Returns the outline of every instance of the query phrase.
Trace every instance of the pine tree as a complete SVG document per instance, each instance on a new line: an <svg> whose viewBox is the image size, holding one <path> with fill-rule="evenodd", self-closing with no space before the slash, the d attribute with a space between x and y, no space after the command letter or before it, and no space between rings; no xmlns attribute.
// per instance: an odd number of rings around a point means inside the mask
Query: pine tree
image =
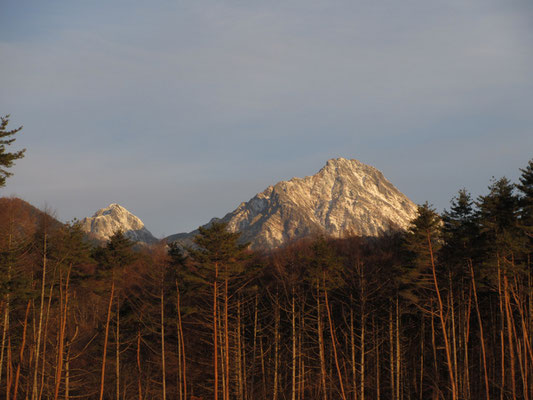
<svg viewBox="0 0 533 400"><path fill-rule="evenodd" d="M7 152L5 147L12 144L15 140L15 138L9 138L22 130L22 126L12 130L7 130L7 126L9 121L9 115L0 118L0 187L5 187L6 179L13 174L7 171L7 169L13 166L14 161L23 157L24 157L25 149L14 152Z"/></svg>
<svg viewBox="0 0 533 400"><path fill-rule="evenodd" d="M520 183L516 186L521 193L519 203L520 201L520 219L521 225L525 233L533 240L533 160L530 160L527 167L524 169L520 169L522 174L519 179Z"/></svg>
<svg viewBox="0 0 533 400"><path fill-rule="evenodd" d="M197 247L188 251L197 268L198 277L208 285L213 287L212 296L213 301L212 306L213 346L214 385L213 390L213 398L217 400L219 393L219 348L219 343L224 357L221 359L223 383L223 399L229 400L229 356L230 352L229 345L229 330L228 309L229 305L228 286L230 277L237 272L241 261L245 258L245 250L249 244L238 244L240 234L227 231L227 224L222 222L214 222L208 227L199 227L199 234L193 239ZM222 293L223 299L223 315L219 315L219 297ZM225 332L218 333L218 327L219 323Z"/></svg>

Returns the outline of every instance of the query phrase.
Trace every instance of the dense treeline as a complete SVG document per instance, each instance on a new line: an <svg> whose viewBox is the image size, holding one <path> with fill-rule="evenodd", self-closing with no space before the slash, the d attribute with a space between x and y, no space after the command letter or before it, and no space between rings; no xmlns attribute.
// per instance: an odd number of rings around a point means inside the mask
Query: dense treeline
<svg viewBox="0 0 533 400"><path fill-rule="evenodd" d="M193 248L184 253L175 246L158 245L134 250L133 244L119 231L102 247L89 245L76 223L61 225L45 213L36 211L17 199L0 198L0 399L189 399L252 400L355 399L533 399L533 292L531 257L533 250L533 161L529 162L516 186L504 178L491 183L488 194L475 201L462 189L442 216L426 204L421 206L408 232L388 234L378 238L307 239L270 253L253 253L238 243L238 234L227 232L223 223L200 229Z"/></svg>

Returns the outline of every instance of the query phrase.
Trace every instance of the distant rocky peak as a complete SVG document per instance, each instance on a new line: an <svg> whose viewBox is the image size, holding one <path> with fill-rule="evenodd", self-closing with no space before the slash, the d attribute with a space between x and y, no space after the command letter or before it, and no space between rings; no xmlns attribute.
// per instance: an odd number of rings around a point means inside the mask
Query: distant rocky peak
<svg viewBox="0 0 533 400"><path fill-rule="evenodd" d="M108 207L98 210L92 217L82 219L81 224L83 229L92 236L99 240L108 240L117 230L122 230L126 236L135 241L145 243L153 243L157 240L144 225L142 220L117 203L111 203Z"/></svg>
<svg viewBox="0 0 533 400"><path fill-rule="evenodd" d="M240 232L242 241L251 243L252 248L274 248L304 237L320 234L336 237L342 237L348 235L377 236L387 231L405 229L416 215L416 205L388 181L378 169L353 159L335 158L327 161L325 165L314 175L279 182L259 193L247 202L241 203L234 211L227 214L222 220L228 223L228 230L235 232ZM185 235L173 235L169 240L179 236L180 240Z"/></svg>

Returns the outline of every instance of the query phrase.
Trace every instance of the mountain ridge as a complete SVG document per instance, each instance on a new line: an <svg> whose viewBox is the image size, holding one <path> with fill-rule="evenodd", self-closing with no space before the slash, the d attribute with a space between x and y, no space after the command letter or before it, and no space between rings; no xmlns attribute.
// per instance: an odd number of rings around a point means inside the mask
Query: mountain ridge
<svg viewBox="0 0 533 400"><path fill-rule="evenodd" d="M388 181L380 171L355 159L336 158L330 160L315 174L303 178L295 177L287 181L281 181L268 187L221 218L214 218L207 225L214 221L226 222L230 231L235 232L240 231L242 242L250 242L253 249L264 249L278 247L284 244L307 236L321 234L334 237L341 237L350 235L377 236L387 231L407 228L410 222L416 215L417 206ZM169 236L165 240L189 243L198 230Z"/></svg>

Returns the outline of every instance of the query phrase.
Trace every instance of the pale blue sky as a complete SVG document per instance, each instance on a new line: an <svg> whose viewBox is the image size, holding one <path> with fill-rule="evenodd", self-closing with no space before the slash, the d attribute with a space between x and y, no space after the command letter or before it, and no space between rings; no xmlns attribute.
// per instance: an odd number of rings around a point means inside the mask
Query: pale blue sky
<svg viewBox="0 0 533 400"><path fill-rule="evenodd" d="M442 210L459 188L465 187L476 195L485 193L491 176L515 178L533 155L533 4L526 0L458 0L246 1L2 0L0 19L0 114L11 114L11 126L25 125L14 147L27 147L26 158L18 162L1 195L17 195L38 206L50 205L62 220L92 215L97 209L116 201L140 217L154 234L161 236L194 229L214 216L221 216L276 181L316 173L330 157L356 158L381 170L391 182L418 204L427 200Z"/></svg>

